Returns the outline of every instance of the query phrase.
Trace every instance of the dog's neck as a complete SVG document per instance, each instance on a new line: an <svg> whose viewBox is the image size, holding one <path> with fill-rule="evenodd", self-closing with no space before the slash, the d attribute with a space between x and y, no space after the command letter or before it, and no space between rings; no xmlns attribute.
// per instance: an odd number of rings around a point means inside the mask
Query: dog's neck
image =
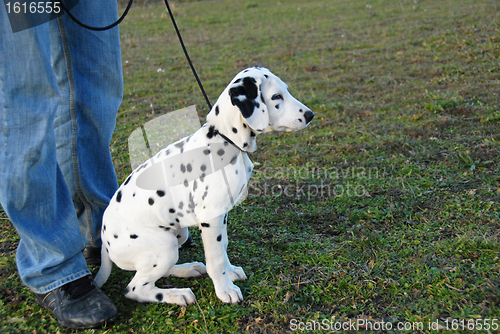
<svg viewBox="0 0 500 334"><path fill-rule="evenodd" d="M204 127L206 127L207 135L209 139L217 135L242 151L247 152L253 152L257 149L256 141L257 133L251 129L245 121L238 109L232 110L232 108L218 108L217 103L207 117L207 121Z"/></svg>

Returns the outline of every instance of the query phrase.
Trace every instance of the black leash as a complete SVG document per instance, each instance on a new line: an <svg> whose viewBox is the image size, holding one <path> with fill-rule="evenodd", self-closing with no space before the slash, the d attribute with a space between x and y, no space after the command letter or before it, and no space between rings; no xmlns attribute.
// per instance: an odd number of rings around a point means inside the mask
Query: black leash
<svg viewBox="0 0 500 334"><path fill-rule="evenodd" d="M80 21L70 13L71 12L67 9L62 1L59 2L61 7L70 18L79 25L85 28L86 29L96 31L103 31L108 30L120 24L128 13L132 5L133 1L134 0L129 0L129 2L124 12L120 18L115 22L107 26L103 27L95 27L89 26L85 24Z"/></svg>
<svg viewBox="0 0 500 334"><path fill-rule="evenodd" d="M187 60L199 86L206 101L209 108L209 112L212 108L212 106L208 97L199 78L190 58L187 51L183 41L182 37L178 28L172 12L169 5L167 0L164 0L166 6L177 34L179 40Z"/></svg>
<svg viewBox="0 0 500 334"><path fill-rule="evenodd" d="M210 110L213 109L209 99L199 78L196 71L190 58L175 20L167 0L164 0L166 6L175 29L182 48L195 78ZM89 26L81 22L73 16L70 12L64 5L62 1L60 1L61 8L66 12L71 19L79 25L87 29L95 31L103 31L108 30L116 26L121 23L128 13L134 0L130 0L124 12L120 18L115 22L107 26L103 27L95 27Z"/></svg>

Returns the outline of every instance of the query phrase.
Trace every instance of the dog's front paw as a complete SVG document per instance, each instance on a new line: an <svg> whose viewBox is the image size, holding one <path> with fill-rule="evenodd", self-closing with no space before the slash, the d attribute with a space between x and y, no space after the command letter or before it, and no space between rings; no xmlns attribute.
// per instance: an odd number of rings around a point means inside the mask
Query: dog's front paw
<svg viewBox="0 0 500 334"><path fill-rule="evenodd" d="M237 302L243 301L243 297L240 288L232 283L233 282L229 282L230 284L222 288L216 288L216 294L219 299L225 303L232 304L239 303Z"/></svg>
<svg viewBox="0 0 500 334"><path fill-rule="evenodd" d="M229 279L230 277L231 281L240 280L245 280L248 278L241 267L239 267L231 265L231 269L229 271Z"/></svg>
<svg viewBox="0 0 500 334"><path fill-rule="evenodd" d="M206 265L200 262L194 262L192 263L191 264L191 269L189 273L192 275L189 277L195 277L203 275L207 273Z"/></svg>
<svg viewBox="0 0 500 334"><path fill-rule="evenodd" d="M184 278L197 277L207 273L207 272L206 268L204 264L200 262L191 262L193 263L189 263L178 265L174 265L169 272L169 275L173 275L172 276Z"/></svg>

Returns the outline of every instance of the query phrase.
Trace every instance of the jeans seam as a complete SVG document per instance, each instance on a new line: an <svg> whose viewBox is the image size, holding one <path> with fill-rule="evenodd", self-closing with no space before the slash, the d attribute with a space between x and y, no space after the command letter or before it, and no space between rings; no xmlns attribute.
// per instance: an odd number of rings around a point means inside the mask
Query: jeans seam
<svg viewBox="0 0 500 334"><path fill-rule="evenodd" d="M71 147L72 161L74 176L75 188L78 197L84 205L86 214L89 233L90 243L93 246L97 246L93 234L91 208L89 203L86 199L81 187L81 180L79 170L77 151L77 130L78 130L76 114L74 80L68 42L63 20L62 16L58 16L58 20L63 48L64 55L66 62L70 95L70 99L69 103L70 107L70 114L72 126Z"/></svg>

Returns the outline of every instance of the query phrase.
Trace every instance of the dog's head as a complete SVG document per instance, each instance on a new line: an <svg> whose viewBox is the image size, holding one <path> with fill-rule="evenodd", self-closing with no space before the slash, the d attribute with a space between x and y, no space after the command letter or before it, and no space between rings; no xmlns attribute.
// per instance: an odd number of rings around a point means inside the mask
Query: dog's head
<svg viewBox="0 0 500 334"><path fill-rule="evenodd" d="M207 121L215 123L218 130L230 138L240 147L250 152L256 150L255 138L257 134L274 130L288 132L302 130L310 123L314 116L313 112L289 93L288 87L282 80L267 69L262 67L252 67L241 72L234 78L222 94L208 116Z"/></svg>

